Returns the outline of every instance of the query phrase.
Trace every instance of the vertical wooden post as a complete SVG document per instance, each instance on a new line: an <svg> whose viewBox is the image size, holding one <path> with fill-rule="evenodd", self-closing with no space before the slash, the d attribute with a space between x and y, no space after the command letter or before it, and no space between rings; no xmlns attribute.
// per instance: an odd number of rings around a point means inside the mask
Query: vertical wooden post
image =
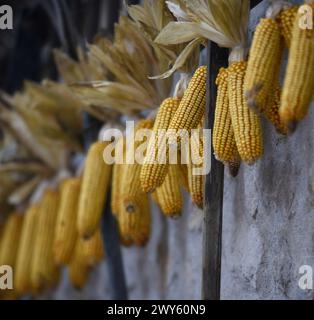
<svg viewBox="0 0 314 320"><path fill-rule="evenodd" d="M224 165L216 160L212 150L211 155L211 172L206 176L205 183L203 239L203 269L202 296L204 300L220 300L221 258L222 225L223 209L223 197ZM216 97L217 91L215 81L220 68L227 66L229 51L226 49L220 48L214 43L210 42L208 45L208 50L207 65L208 69L207 88L206 117L206 128L212 130L214 122Z"/></svg>

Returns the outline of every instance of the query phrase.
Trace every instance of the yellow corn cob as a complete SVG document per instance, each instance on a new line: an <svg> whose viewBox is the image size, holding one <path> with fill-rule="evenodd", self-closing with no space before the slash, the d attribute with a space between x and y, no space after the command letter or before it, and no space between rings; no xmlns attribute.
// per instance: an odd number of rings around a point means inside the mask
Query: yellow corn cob
<svg viewBox="0 0 314 320"><path fill-rule="evenodd" d="M262 156L263 152L263 141L261 125L259 116L254 111L250 109L245 100L243 90L243 84L247 65L247 61L239 61L231 64L228 70L228 89L230 112L232 124L234 131L237 146L240 157L245 162L252 164Z"/></svg>
<svg viewBox="0 0 314 320"><path fill-rule="evenodd" d="M126 240L128 244L132 241L135 244L139 246L144 246L147 242L149 240L151 227L151 216L148 199L147 195L144 195L139 207L137 207L135 211L131 213L125 210L124 206L122 206L119 218L120 229L121 237Z"/></svg>
<svg viewBox="0 0 314 320"><path fill-rule="evenodd" d="M170 123L169 128L177 130L182 129L189 130L197 127L203 117L205 112L206 96L206 86L207 66L200 66L197 70L193 76L176 112Z"/></svg>
<svg viewBox="0 0 314 320"><path fill-rule="evenodd" d="M123 186L121 182L122 174L122 169L123 165L120 163L115 163L113 166L112 174L111 193L111 209L112 213L114 216L118 216L119 212L121 199L121 195L123 190L122 188ZM124 162L125 152L125 147L124 138L122 138L118 141L116 150L118 150L118 154L116 154L117 157L121 157L121 158ZM122 153L120 156L119 151L121 147Z"/></svg>
<svg viewBox="0 0 314 320"><path fill-rule="evenodd" d="M130 247L133 243L132 239L124 236L121 230L122 222L120 218L121 214L122 202L122 197L124 182L124 172L127 165L123 161L123 164L115 164L114 169L112 185L112 190L111 205L112 211L117 220L118 227L119 231L120 242L123 246ZM119 140L118 144L122 143L123 145L122 149L123 154L121 155L124 160L126 156L126 150L124 140L123 138ZM118 147L117 150L121 150Z"/></svg>
<svg viewBox="0 0 314 320"><path fill-rule="evenodd" d="M54 285L58 276L59 270L54 261L53 252L53 245L57 215L60 200L59 193L53 190L47 189L44 193L42 201L39 210L36 231L37 231L33 256L31 276L33 290L38 291L42 290L44 288Z"/></svg>
<svg viewBox="0 0 314 320"><path fill-rule="evenodd" d="M140 177L141 173L141 168L142 168L141 164L135 162L132 164L126 164L124 167L123 176L124 174L122 190L122 198L123 204L125 208L128 212L132 212L136 210L142 200L144 193L142 190L141 185ZM136 134L139 130L146 129L152 129L154 124L153 120L149 119L145 120L140 120L136 126L135 130ZM130 153L134 152L130 148L126 150L126 156L128 160ZM135 141L134 146L134 150L136 151L141 142Z"/></svg>
<svg viewBox="0 0 314 320"><path fill-rule="evenodd" d="M188 172L188 169L186 164L179 163L178 165L178 169L180 172L180 184L184 189L185 191L189 192Z"/></svg>
<svg viewBox="0 0 314 320"><path fill-rule="evenodd" d="M157 202L165 216L175 218L181 215L181 212L183 204L181 192L180 187L180 171L179 165L169 164L169 169L164 182L160 187L156 189Z"/></svg>
<svg viewBox="0 0 314 320"><path fill-rule="evenodd" d="M69 266L69 278L74 288L78 289L82 289L86 284L91 270L91 268L85 259L82 248L82 239L78 238L76 243L74 252L71 259ZM84 240L87 241L89 240Z"/></svg>
<svg viewBox="0 0 314 320"><path fill-rule="evenodd" d="M291 42L293 25L298 12L299 6L293 6L289 8L281 11L277 18L277 20L279 24L282 36L283 36L287 47L289 48Z"/></svg>
<svg viewBox="0 0 314 320"><path fill-rule="evenodd" d="M189 190L192 200L199 208L203 208L204 179L204 175L196 175L193 169L199 169L203 167L204 161L204 143L202 137L200 137L200 141L196 141L196 136L192 135L191 142L191 158L187 166L188 170L188 174ZM201 164L194 164L192 160L192 155L198 155L201 159ZM196 148L199 147L199 150Z"/></svg>
<svg viewBox="0 0 314 320"><path fill-rule="evenodd" d="M229 163L233 166L235 163L239 163L239 156L234 135L234 131L232 126L230 112L229 108L228 85L228 70L224 68L221 68L217 77L216 82L217 87L218 85L217 96L215 114L215 119L213 131L213 146L216 159L226 164Z"/></svg>
<svg viewBox="0 0 314 320"><path fill-rule="evenodd" d="M16 263L18 252L18 248L20 244L20 238L23 222L23 216L18 213L12 213L7 219L6 223L3 227L1 241L0 262L0 266L4 265L8 265L12 267L13 271L13 275L15 275L16 267ZM0 300L17 300L20 296L15 288L15 282L13 282L13 289L5 290L0 291Z"/></svg>
<svg viewBox="0 0 314 320"><path fill-rule="evenodd" d="M81 180L80 178L71 178L62 183L61 190L61 194L60 205L58 210L55 235L53 246L54 257L56 265L64 265L69 263L72 254L74 250L77 234L76 224L79 196L80 192Z"/></svg>
<svg viewBox="0 0 314 320"><path fill-rule="evenodd" d="M38 217L39 205L35 204L30 206L25 215L21 233L21 237L16 261L16 267L14 275L14 286L18 294L22 295L28 293L30 293L32 289L31 284L31 280L30 276L31 272L31 263L33 258L33 254L34 242L36 231L36 224Z"/></svg>
<svg viewBox="0 0 314 320"><path fill-rule="evenodd" d="M280 118L279 111L281 99L281 95L282 91L279 83L270 91L272 92L269 98L266 106L262 112L269 121L273 124L276 129L278 133L285 135L288 133L288 129L281 120Z"/></svg>
<svg viewBox="0 0 314 320"><path fill-rule="evenodd" d="M293 131L297 122L303 119L306 115L313 97L314 79L314 29L310 30L309 29L305 30L299 27L299 15L297 15L292 32L292 37L286 74L283 88L281 105L280 110L280 115L282 120L288 127L290 131ZM314 5L312 2L311 6L314 10Z"/></svg>
<svg viewBox="0 0 314 320"><path fill-rule="evenodd" d="M132 215L131 213L131 223L133 231L132 234L132 238L136 246L145 246L149 240L151 232L151 215L149 201L148 196L144 196L140 205L140 215Z"/></svg>
<svg viewBox="0 0 314 320"><path fill-rule="evenodd" d="M6 265L11 266L14 270L16 262L17 254L20 238L23 221L23 216L19 213L12 213L7 219L4 229L2 239L1 252L0 265Z"/></svg>
<svg viewBox="0 0 314 320"><path fill-rule="evenodd" d="M91 268L87 265L83 263L81 263L74 258L70 263L69 268L69 278L71 283L76 290L81 290L86 284L88 280L91 270Z"/></svg>
<svg viewBox="0 0 314 320"><path fill-rule="evenodd" d="M127 237L128 238L124 238L124 237L120 231L120 241L121 245L127 248L133 246L134 243L132 239Z"/></svg>
<svg viewBox="0 0 314 320"><path fill-rule="evenodd" d="M106 142L95 142L90 148L87 155L82 181L81 188L78 211L78 219L77 223L79 236L86 238L91 237L96 231L98 229L103 212L110 180L111 172L111 166L105 163L103 159L103 154L105 147L109 144Z"/></svg>
<svg viewBox="0 0 314 320"><path fill-rule="evenodd" d="M258 110L262 111L265 107L272 89L279 76L279 68L281 61L283 50L281 39L280 28L276 21L270 18L261 19L255 31L249 57L244 83L244 92L249 106Z"/></svg>
<svg viewBox="0 0 314 320"><path fill-rule="evenodd" d="M87 239L82 238L80 239L81 245L82 257L86 263L87 264L91 267L97 264L103 260L104 258L104 250L102 234L100 229L98 229L94 235L91 238Z"/></svg>
<svg viewBox="0 0 314 320"><path fill-rule="evenodd" d="M166 159L165 163L154 163L158 158L158 141L162 141L167 144L166 137L158 130L167 130L170 124L171 120L174 116L178 108L180 103L180 99L176 98L169 98L164 100L159 109L156 118L153 129L153 137L156 139L150 139L147 149L147 154L142 167L140 175L140 179L142 190L146 193L151 193L158 187L162 184L166 176L168 168L168 157L169 151L167 146L165 152Z"/></svg>

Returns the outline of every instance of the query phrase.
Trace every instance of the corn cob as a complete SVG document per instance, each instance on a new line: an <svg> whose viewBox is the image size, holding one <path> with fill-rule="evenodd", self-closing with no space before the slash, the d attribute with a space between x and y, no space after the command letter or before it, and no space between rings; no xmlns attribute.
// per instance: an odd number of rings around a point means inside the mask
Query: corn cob
<svg viewBox="0 0 314 320"><path fill-rule="evenodd" d="M151 215L149 201L148 196L144 196L140 205L140 214L138 215L132 215L131 213L131 223L133 231L132 232L132 238L136 246L145 246L149 240L151 232Z"/></svg>
<svg viewBox="0 0 314 320"><path fill-rule="evenodd" d="M134 162L136 163L130 164L125 164L123 173L124 177L123 182L122 198L123 204L125 208L128 212L132 212L136 210L144 195L144 192L142 191L140 179L141 171L142 166L138 163ZM152 129L154 124L153 120L149 119L145 120L140 120L136 126L135 130L136 134L139 130L146 129ZM130 148L126 150L126 155L127 159L130 158L128 154L134 151ZM134 146L134 150L136 151L141 142L135 141Z"/></svg>
<svg viewBox="0 0 314 320"><path fill-rule="evenodd" d="M81 238L77 238L77 239L74 252L71 259L69 266L69 277L70 281L75 289L81 289L86 285L91 269L91 268L88 263L84 260L85 258L82 248L82 242L85 241ZM84 240L87 241L89 240Z"/></svg>
<svg viewBox="0 0 314 320"><path fill-rule="evenodd" d="M281 41L281 35L279 26L276 21L270 18L261 19L255 31L249 57L244 83L244 92L249 106L260 111L264 109L266 105L273 87L279 76L279 70L278 66L280 66L283 51L283 47Z"/></svg>
<svg viewBox="0 0 314 320"><path fill-rule="evenodd" d="M160 187L156 189L157 202L165 216L173 218L176 218L181 215L181 212L183 204L181 192L180 187L180 171L179 165L169 164L169 169L164 182Z"/></svg>
<svg viewBox="0 0 314 320"><path fill-rule="evenodd" d="M111 205L112 211L117 220L118 224L120 243L124 246L129 247L133 244L133 240L129 237L125 237L121 229L122 223L123 218L121 219L122 197L124 182L124 172L127 165L122 161L122 164L114 164L114 170L115 170L113 179L112 184L112 190ZM124 138L119 140L118 144L123 143L122 150L122 159L126 159L126 150L124 140ZM118 147L117 150L121 150Z"/></svg>
<svg viewBox="0 0 314 320"><path fill-rule="evenodd" d="M30 277L31 271L31 263L33 258L33 254L34 242L36 231L36 224L38 217L39 205L33 204L27 211L24 220L22 228L20 242L16 262L16 268L14 276L15 285L14 286L18 294L22 295L31 292L31 281Z"/></svg>
<svg viewBox="0 0 314 320"><path fill-rule="evenodd" d="M292 32L292 37L288 62L282 95L282 100L280 110L280 115L282 120L288 127L290 131L293 131L298 121L302 120L306 115L313 97L314 69L314 29L302 29L299 25L299 15L297 15L297 19L295 20ZM314 4L312 2L311 7L314 8Z"/></svg>
<svg viewBox="0 0 314 320"><path fill-rule="evenodd" d="M234 135L234 131L232 126L230 112L229 108L228 85L228 70L224 68L221 68L217 77L216 82L217 87L218 85L217 96L215 114L215 118L213 132L213 146L216 159L226 164L230 164L232 166L239 163L240 159L238 152Z"/></svg>
<svg viewBox="0 0 314 320"><path fill-rule="evenodd" d="M179 163L178 165L178 169L180 173L180 184L184 189L185 191L189 192L188 172L188 169L186 164Z"/></svg>
<svg viewBox="0 0 314 320"><path fill-rule="evenodd" d="M68 179L62 184L61 189L61 194L60 205L58 210L55 235L53 246L54 257L56 265L64 265L69 263L72 254L74 250L77 233L76 225L75 223L77 218L78 202L79 198L81 181L80 178L71 178L73 179Z"/></svg>
<svg viewBox="0 0 314 320"><path fill-rule="evenodd" d="M127 241L127 243L134 242L135 245L144 246L147 242L149 240L151 227L151 216L148 199L147 195L144 195L141 202L139 207L137 207L135 211L131 213L125 210L123 205L120 212L119 220L121 237Z"/></svg>
<svg viewBox="0 0 314 320"><path fill-rule="evenodd" d="M23 222L23 216L18 213L12 213L7 219L6 223L3 227L2 235L1 237L0 266L5 265L12 267L13 271L13 276L15 275L17 255L18 253L18 248L20 244L20 238ZM13 289L5 290L0 291L0 300L15 300L19 298L19 294L17 292L15 288L15 283L13 283Z"/></svg>
<svg viewBox="0 0 314 320"><path fill-rule="evenodd" d="M128 237L124 237L124 236L119 229L120 235L120 241L121 245L127 248L131 247L131 245L132 247L134 243L132 239Z"/></svg>
<svg viewBox="0 0 314 320"><path fill-rule="evenodd" d="M79 236L87 238L90 237L95 233L99 226L106 199L106 196L110 181L111 170L111 166L105 163L103 159L103 152L108 143L106 142L95 142L90 148L87 155L82 181L81 188L78 211L78 219L77 223Z"/></svg>
<svg viewBox="0 0 314 320"><path fill-rule="evenodd" d="M102 234L100 229L98 229L94 235L91 238L87 239L81 238L77 241L80 241L81 243L82 259L84 259L85 263L91 267L97 264L103 260L104 258L104 250Z"/></svg>
<svg viewBox="0 0 314 320"><path fill-rule="evenodd" d="M121 197L122 189L121 190L122 165L121 163L115 163L113 166L112 182L111 193L111 210L113 215L117 217L119 212ZM125 153L125 147L124 138L121 138L118 142L116 148L116 150L118 150L118 154L116 151L115 157L121 157L122 162L124 161ZM120 156L119 152L120 148L122 150L122 154ZM116 161L119 162L121 161Z"/></svg>
<svg viewBox="0 0 314 320"><path fill-rule="evenodd" d="M37 224L37 231L33 256L32 269L31 273L32 287L36 292L53 285L58 277L59 270L54 262L53 251L53 245L55 230L57 216L60 198L58 192L53 190L47 189L44 193L42 201L39 208Z"/></svg>
<svg viewBox="0 0 314 320"><path fill-rule="evenodd" d="M76 290L81 290L86 284L88 280L91 270L91 269L87 264L81 263L75 258L73 259L72 259L69 265L69 278L71 283Z"/></svg>
<svg viewBox="0 0 314 320"><path fill-rule="evenodd" d="M228 89L230 112L233 129L239 154L242 160L248 164L252 164L262 156L263 152L263 142L261 125L259 116L254 111L250 109L245 100L243 90L243 84L247 65L247 61L239 61L231 64L228 70Z"/></svg>
<svg viewBox="0 0 314 320"><path fill-rule="evenodd" d="M273 124L276 129L278 133L285 135L288 134L288 129L281 120L280 118L279 111L281 99L281 95L282 91L279 82L271 91L271 95L270 95L266 106L262 112L269 121Z"/></svg>
<svg viewBox="0 0 314 320"><path fill-rule="evenodd" d="M0 265L6 265L10 266L14 269L15 267L17 255L23 221L23 215L16 213L12 213L7 219L4 229L2 239L1 252Z"/></svg>
<svg viewBox="0 0 314 320"><path fill-rule="evenodd" d="M194 169L199 169L203 167L204 161L204 143L202 138L200 138L200 142L196 141L196 137L192 135L191 142L191 155L198 155L201 159L201 164L194 164L192 160L192 156L187 166L188 170L188 174L189 190L193 203L195 203L201 210L203 207L203 201L204 175L197 175L194 173ZM199 148L199 150L196 149Z"/></svg>
<svg viewBox="0 0 314 320"><path fill-rule="evenodd" d="M196 128L202 119L205 113L206 95L206 86L207 66L200 66L197 70L193 76L176 112L170 123L169 128L170 129L178 130L182 129L189 130Z"/></svg>
<svg viewBox="0 0 314 320"><path fill-rule="evenodd" d="M161 186L166 176L168 168L168 158L169 152L167 144L166 137L158 130L167 130L170 124L171 120L174 116L178 108L180 103L180 99L176 98L169 98L164 100L159 109L156 118L153 129L153 135L149 142L147 149L147 154L142 167L140 175L140 179L142 190L146 193L150 193L154 191L157 187ZM166 144L165 156L166 156L164 163L154 163L158 158L158 142L160 142L160 145Z"/></svg>
<svg viewBox="0 0 314 320"><path fill-rule="evenodd" d="M291 43L293 25L298 12L299 6L293 6L289 8L280 12L277 18L281 33L284 38L286 46L289 48Z"/></svg>

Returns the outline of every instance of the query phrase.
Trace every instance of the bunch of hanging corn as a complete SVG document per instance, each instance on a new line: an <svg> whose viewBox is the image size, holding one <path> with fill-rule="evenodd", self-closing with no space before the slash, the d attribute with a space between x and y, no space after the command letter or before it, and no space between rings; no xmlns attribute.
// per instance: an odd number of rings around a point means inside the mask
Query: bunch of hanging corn
<svg viewBox="0 0 314 320"><path fill-rule="evenodd" d="M180 105L180 99L176 98L166 98L161 105L158 111L155 121L151 138L147 148L147 154L141 169L140 178L142 190L147 193L151 193L163 183L167 174L169 159L168 138L167 140L166 132Z"/></svg>
<svg viewBox="0 0 314 320"><path fill-rule="evenodd" d="M36 227L38 218L39 206L38 204L32 204L26 212L23 223L18 251L16 262L16 265L14 279L15 288L18 294L21 295L32 292L31 277L31 267L33 258L34 246L34 242L37 231Z"/></svg>
<svg viewBox="0 0 314 320"><path fill-rule="evenodd" d="M305 29L300 26L300 21L303 19L301 13L297 13L292 30L291 42L290 46L288 63L284 81L280 111L280 115L282 120L288 127L290 131L294 131L298 122L302 120L306 115L313 97L314 79L314 29ZM311 7L313 11L314 8L314 3L308 3Z"/></svg>
<svg viewBox="0 0 314 320"><path fill-rule="evenodd" d="M70 178L63 182L61 186L60 197L60 205L58 211L57 217L55 234L53 246L54 258L57 265L64 265L69 263L72 254L74 250L77 234L76 224L77 216L78 204L80 192L81 180L80 178Z"/></svg>
<svg viewBox="0 0 314 320"><path fill-rule="evenodd" d="M78 215L77 226L79 235L86 238L90 237L95 233L99 226L106 199L106 196L110 182L111 174L111 165L106 164L103 158L103 153L109 142L95 142L90 148L87 155L82 180L78 211Z"/></svg>

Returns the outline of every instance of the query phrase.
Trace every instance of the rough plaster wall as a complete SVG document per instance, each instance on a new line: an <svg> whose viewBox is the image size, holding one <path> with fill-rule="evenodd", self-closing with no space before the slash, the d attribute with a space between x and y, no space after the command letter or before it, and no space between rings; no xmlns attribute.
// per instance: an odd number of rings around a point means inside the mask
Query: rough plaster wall
<svg viewBox="0 0 314 320"><path fill-rule="evenodd" d="M252 167L243 165L237 178L232 180L226 171L224 199L223 242L222 263L222 299L314 299L313 291L305 292L298 288L298 270L301 265L308 264L314 267L314 143L314 112L312 111L295 134L287 139L279 136L267 122L263 123L265 135L265 157ZM166 221L155 206L152 240L145 249L123 249L123 254L130 299L201 299L202 213L187 201L182 219L175 221ZM48 296L60 299L68 298L75 299L108 299L110 295L108 286L106 264L104 263L95 270L86 288L80 293L71 288L65 275L60 287ZM266 3L262 3L252 14L252 28L265 11Z"/></svg>

